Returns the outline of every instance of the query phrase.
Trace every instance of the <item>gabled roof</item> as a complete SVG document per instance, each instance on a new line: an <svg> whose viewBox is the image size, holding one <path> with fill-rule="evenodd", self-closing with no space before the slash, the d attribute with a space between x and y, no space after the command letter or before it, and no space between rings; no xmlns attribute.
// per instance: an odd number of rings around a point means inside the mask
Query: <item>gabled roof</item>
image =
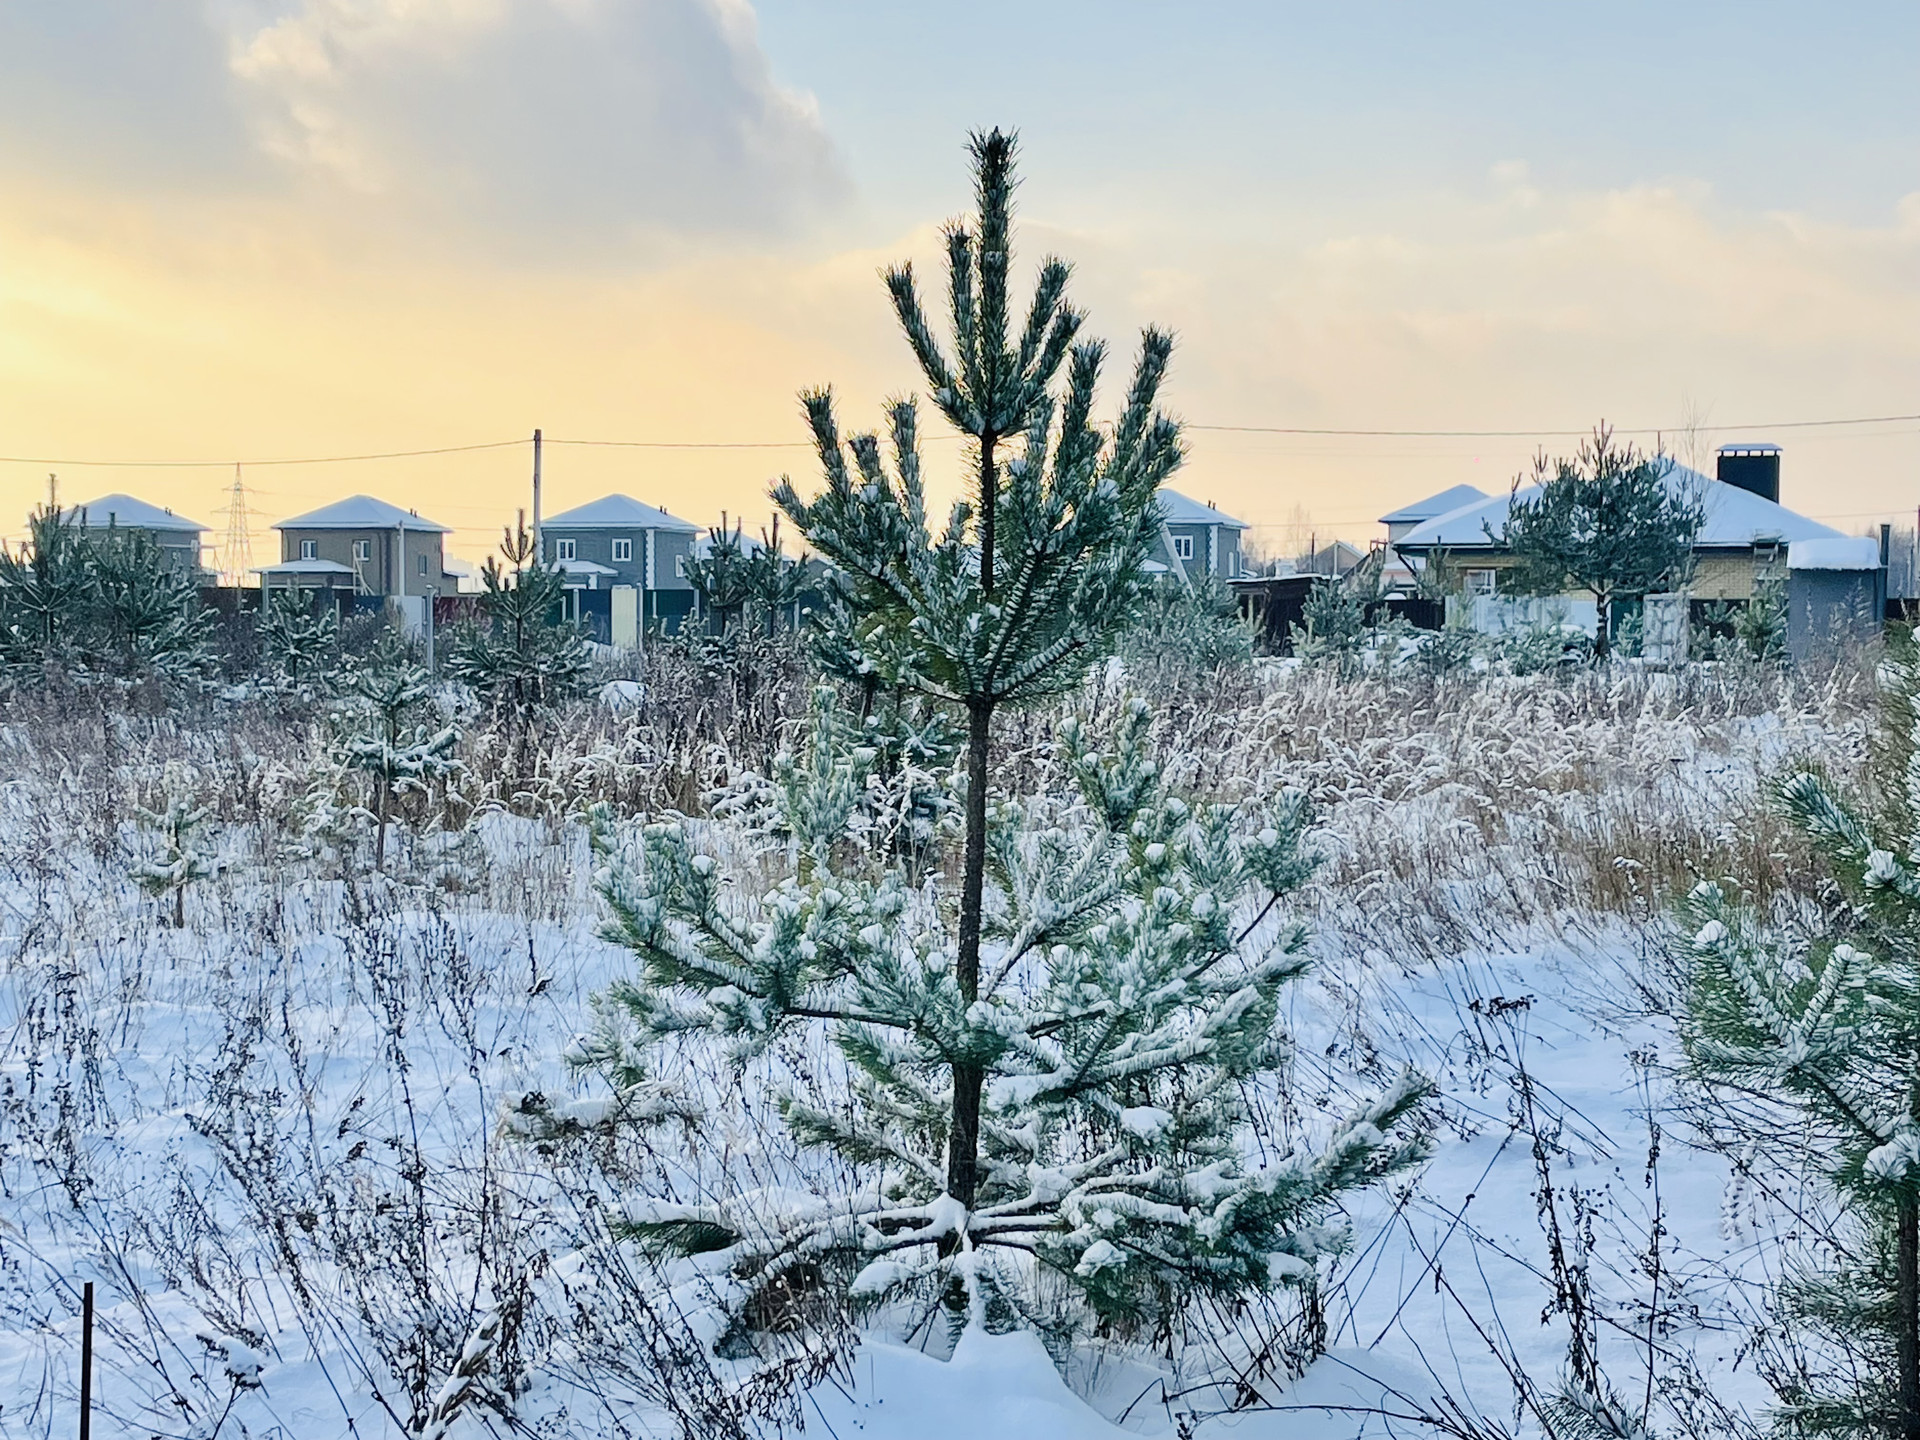
<svg viewBox="0 0 1920 1440"><path fill-rule="evenodd" d="M197 534L205 531L207 527L171 511L123 493L113 493L71 508L64 512L64 518L73 523L79 523L90 529L103 529L112 526Z"/></svg>
<svg viewBox="0 0 1920 1440"><path fill-rule="evenodd" d="M372 496L356 495L300 516L277 522L271 527L277 530L310 529L404 529L420 532L449 533L451 529Z"/></svg>
<svg viewBox="0 0 1920 1440"><path fill-rule="evenodd" d="M1158 500L1164 521L1169 524L1192 525L1213 525L1238 530L1249 528L1245 523L1226 515L1209 505L1204 505L1178 492L1162 487L1158 493Z"/></svg>
<svg viewBox="0 0 1920 1440"><path fill-rule="evenodd" d="M643 530L647 529L686 534L702 533L702 527L625 495L616 492L582 506L543 518L542 528Z"/></svg>
<svg viewBox="0 0 1920 1440"><path fill-rule="evenodd" d="M1460 484L1402 507L1380 518L1378 523L1393 525L1428 521L1487 498L1485 492L1470 484Z"/></svg>
<svg viewBox="0 0 1920 1440"><path fill-rule="evenodd" d="M1779 542L1789 545L1809 540L1839 538L1841 533L1746 490L1711 479L1685 467L1672 464L1664 477L1669 488L1699 494L1704 508L1703 524L1695 543L1695 549L1746 548L1756 543ZM1489 528L1496 537L1503 532L1513 495L1526 500L1538 495L1540 486L1527 486L1511 494L1496 496L1427 521L1397 542L1402 549L1496 549L1499 541L1487 538Z"/></svg>

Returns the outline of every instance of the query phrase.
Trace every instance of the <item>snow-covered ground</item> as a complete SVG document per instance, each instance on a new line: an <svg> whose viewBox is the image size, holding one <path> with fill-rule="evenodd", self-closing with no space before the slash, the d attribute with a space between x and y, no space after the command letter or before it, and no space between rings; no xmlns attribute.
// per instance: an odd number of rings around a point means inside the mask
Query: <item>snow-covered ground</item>
<svg viewBox="0 0 1920 1440"><path fill-rule="evenodd" d="M596 991L629 972L630 956L598 938L585 828L576 820L493 815L401 863L402 878L342 885L323 864L289 854L282 778L200 736L71 758L51 734L8 731L0 887L0 1438L75 1433L81 1286L97 1291L96 1434L298 1437L509 1434L477 1389L502 1372L527 1377L508 1405L519 1427L545 1435L726 1434L728 1361L622 1361L620 1321L646 1289L594 1235L610 1182L566 1150L530 1146L515 1113L595 1092L561 1060ZM1326 1353L1292 1384L1253 1377L1238 1409L1198 1420L1178 1362L1142 1351L1076 1355L1065 1376L1034 1338L967 1333L949 1357L868 1336L787 1414L814 1434L873 1437L1165 1435L1307 1440L1417 1433L1452 1407L1529 1427L1514 1375L1549 1391L1569 1359L1569 1274L1609 1381L1624 1394L1691 1381L1724 1403L1764 1405L1764 1388L1739 1358L1761 1278L1778 1258L1730 1203L1726 1161L1693 1145L1670 1103L1659 895L1687 865L1785 866L1757 815L1759 778L1786 755L1813 748L1842 763L1860 743L1850 696L1782 689L1770 707L1660 690L1661 676L1582 698L1548 680L1434 700L1280 677L1267 704L1222 720L1203 711L1170 716L1171 749L1214 787L1302 785L1319 801L1329 863L1309 896L1318 964L1287 1016L1299 1050L1291 1102L1308 1108L1407 1059L1440 1082L1440 1148L1418 1180L1356 1207L1354 1249L1326 1279ZM168 747L192 756L224 799L220 874L191 891L184 931L126 877L142 836L125 818ZM699 1140L667 1128L627 1179L692 1183L777 1128L763 1090L684 1076L715 1090L730 1124ZM408 1388L449 1417L438 1432Z"/></svg>

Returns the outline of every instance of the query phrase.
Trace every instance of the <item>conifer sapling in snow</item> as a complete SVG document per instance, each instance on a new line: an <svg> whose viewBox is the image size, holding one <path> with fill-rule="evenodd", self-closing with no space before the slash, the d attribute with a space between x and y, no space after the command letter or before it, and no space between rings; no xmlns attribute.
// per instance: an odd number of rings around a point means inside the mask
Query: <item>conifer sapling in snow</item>
<svg viewBox="0 0 1920 1440"><path fill-rule="evenodd" d="M164 788L165 808L158 810L136 807L137 818L156 843L155 851L142 857L133 868L133 878L145 892L163 900L171 896L171 922L175 928L185 928L185 890L194 881L214 874L212 856L206 845L204 832L211 810L195 799L188 784L170 768Z"/></svg>
<svg viewBox="0 0 1920 1440"><path fill-rule="evenodd" d="M507 566L490 556L482 572L481 623L467 628L457 639L448 663L449 672L504 710L521 731L533 712L562 700L577 690L588 670L587 646L578 631L560 618L566 597L564 576L537 555L534 540L523 524L504 532L500 550Z"/></svg>
<svg viewBox="0 0 1920 1440"><path fill-rule="evenodd" d="M432 678L397 641L388 640L351 679L350 721L340 743L347 766L370 777L375 787L371 815L376 826L375 869L384 869L387 833L395 798L410 791L422 791L460 769L455 753L461 734L453 724L437 728L417 717L428 713Z"/></svg>
<svg viewBox="0 0 1920 1440"><path fill-rule="evenodd" d="M1816 770L1795 772L1779 788L1786 814L1823 855L1846 897L1824 934L1782 935L1712 882L1697 887L1685 904L1692 969L1682 1036L1695 1077L1729 1105L1743 1142L1779 1161L1798 1155L1805 1170L1824 1175L1848 1217L1844 1264L1808 1265L1783 1287L1779 1301L1789 1323L1823 1339L1844 1358L1828 1376L1795 1374L1783 1391L1784 1419L1799 1435L1887 1435L1920 1440L1920 668L1910 645L1884 666L1884 716L1869 795L1847 798Z"/></svg>
<svg viewBox="0 0 1920 1440"><path fill-rule="evenodd" d="M943 412L976 443L976 491L937 532L928 522L913 402L889 407L890 462L871 433L842 440L827 392L804 397L827 483L811 501L783 481L774 497L833 568L841 652L873 666L877 680L960 710L968 725L959 895L945 892L937 866L916 886L888 847L872 845L862 803L876 754L829 704L819 708L808 754L781 771L793 871L768 890L734 883L694 822L648 825L638 861L624 861L604 823L602 892L614 917L609 932L644 960L644 977L610 991L575 1059L634 1082L654 1045L694 1032L712 1036L744 1061L797 1031L823 1034L843 1056L853 1087L797 1086L783 1104L793 1134L852 1166L852 1192L803 1202L769 1193L703 1207L634 1204L633 1233L694 1256L734 1315L800 1276L835 1277L858 1298L916 1295L1001 1324L1049 1324L1035 1278L1058 1276L1102 1324L1169 1329L1188 1298L1305 1281L1340 1237L1328 1214L1334 1195L1418 1160L1424 1145L1411 1124L1427 1086L1408 1073L1311 1151L1252 1161L1241 1088L1284 1062L1276 1025L1279 991L1304 967L1299 931L1266 915L1307 873L1304 805L1281 799L1253 814L1176 793L1164 783L1144 703L1130 705L1110 738L1069 721L1058 739L1067 789L990 802L995 714L1076 688L1134 605L1159 517L1156 489L1181 458L1177 427L1154 407L1171 342L1147 331L1121 415L1106 434L1093 421L1103 347L1075 340L1080 317L1064 303L1065 265L1049 260L1018 338L1007 331L1013 141L998 132L974 138L980 221L948 230L955 356L949 361L923 319L910 271L888 275L896 307Z"/></svg>
<svg viewBox="0 0 1920 1440"><path fill-rule="evenodd" d="M305 692L324 684L337 659L339 644L338 610L328 598L317 600L312 593L290 588L270 591L259 621L258 632L266 662L276 683L296 692Z"/></svg>

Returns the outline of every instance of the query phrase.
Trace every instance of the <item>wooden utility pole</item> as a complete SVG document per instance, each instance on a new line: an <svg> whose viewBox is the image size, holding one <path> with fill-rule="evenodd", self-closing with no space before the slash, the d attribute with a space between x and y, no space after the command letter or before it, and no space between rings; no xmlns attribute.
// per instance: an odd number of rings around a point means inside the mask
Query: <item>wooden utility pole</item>
<svg viewBox="0 0 1920 1440"><path fill-rule="evenodd" d="M542 464L543 439L541 428L536 428L533 433L532 506L533 516L533 536L535 544L535 560L544 563L545 558L542 543Z"/></svg>

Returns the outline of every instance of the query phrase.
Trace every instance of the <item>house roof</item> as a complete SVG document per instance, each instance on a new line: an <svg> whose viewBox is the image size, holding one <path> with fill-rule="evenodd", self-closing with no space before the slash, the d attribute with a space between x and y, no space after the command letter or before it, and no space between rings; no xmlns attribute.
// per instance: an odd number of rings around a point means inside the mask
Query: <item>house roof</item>
<svg viewBox="0 0 1920 1440"><path fill-rule="evenodd" d="M451 529L372 496L356 495L303 515L274 523L275 530L313 529L405 529L420 532L449 533Z"/></svg>
<svg viewBox="0 0 1920 1440"><path fill-rule="evenodd" d="M1459 484L1418 501L1413 502L1381 517L1378 523L1393 525L1428 521L1487 498L1485 492L1470 484Z"/></svg>
<svg viewBox="0 0 1920 1440"><path fill-rule="evenodd" d="M64 519L91 529L103 529L112 526L197 534L205 531L207 527L171 511L123 493L113 493L64 511Z"/></svg>
<svg viewBox="0 0 1920 1440"><path fill-rule="evenodd" d="M585 560L556 560L550 568L566 576L582 576L586 577L613 576L619 573L615 568Z"/></svg>
<svg viewBox="0 0 1920 1440"><path fill-rule="evenodd" d="M628 496L616 493L542 519L542 529L650 529L676 533L695 534L702 532L702 527Z"/></svg>
<svg viewBox="0 0 1920 1440"><path fill-rule="evenodd" d="M1852 571L1869 571L1878 569L1880 564L1880 546L1876 539L1865 537L1841 537L1830 539L1805 540L1789 546L1788 565L1790 570Z"/></svg>
<svg viewBox="0 0 1920 1440"><path fill-rule="evenodd" d="M1163 487L1158 493L1158 499L1165 524L1211 525L1238 530L1250 528L1245 523L1229 516L1209 505L1204 505L1180 493Z"/></svg>
<svg viewBox="0 0 1920 1440"><path fill-rule="evenodd" d="M338 562L316 558L286 561L267 566L255 567L250 573L275 576L326 575L341 575L350 576L354 574L352 568Z"/></svg>
<svg viewBox="0 0 1920 1440"><path fill-rule="evenodd" d="M1704 507L1703 525L1695 542L1695 549L1746 548L1756 543L1777 542L1793 546L1811 540L1842 538L1839 532L1742 488L1713 480L1684 466L1670 465L1664 477L1668 488L1698 494ZM1488 538L1488 529L1497 537L1503 531L1513 498L1529 499L1539 494L1540 486L1526 486L1513 493L1492 497L1425 522L1396 543L1402 548L1496 549L1499 541Z"/></svg>

